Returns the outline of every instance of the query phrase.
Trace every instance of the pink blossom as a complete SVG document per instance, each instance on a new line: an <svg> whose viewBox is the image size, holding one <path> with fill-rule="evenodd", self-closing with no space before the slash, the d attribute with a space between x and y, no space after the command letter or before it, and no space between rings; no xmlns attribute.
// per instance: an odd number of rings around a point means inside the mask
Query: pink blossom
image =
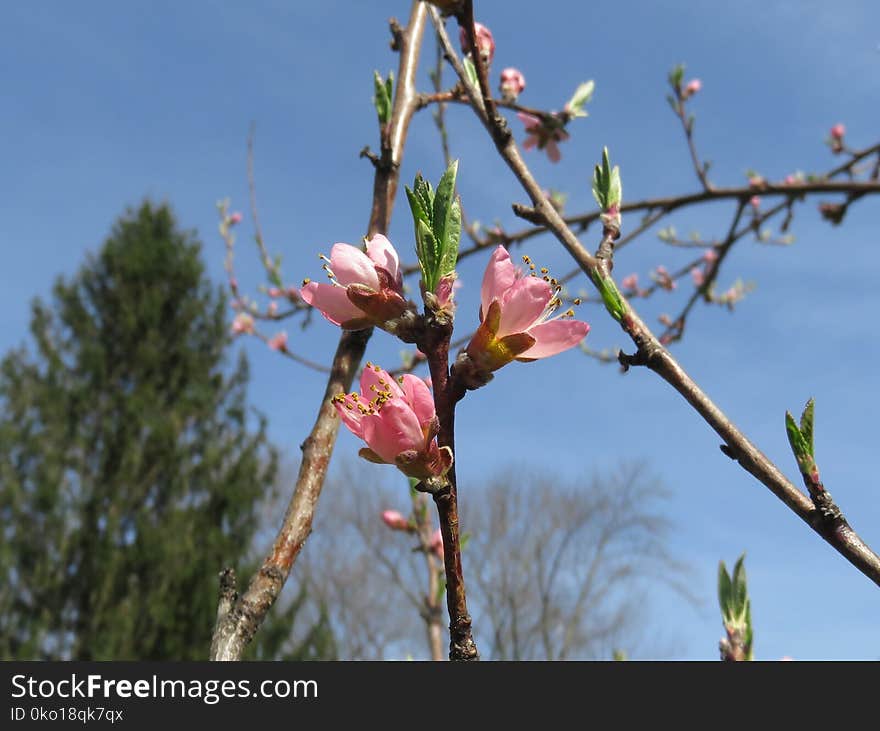
<svg viewBox="0 0 880 731"><path fill-rule="evenodd" d="M474 22L474 28L477 45L482 55L486 60L487 63L491 63L495 49L495 45L493 37L489 29L485 26L478 22ZM464 28L460 26L460 32L459 37L462 50L465 53L471 53L471 49L468 37Z"/></svg>
<svg viewBox="0 0 880 731"><path fill-rule="evenodd" d="M242 214L239 212L234 212L229 215L228 220L229 225L233 226L239 224L242 220Z"/></svg>
<svg viewBox="0 0 880 731"><path fill-rule="evenodd" d="M282 293L280 289L276 287L272 287L268 289L267 293L270 298L276 298L281 297Z"/></svg>
<svg viewBox="0 0 880 731"><path fill-rule="evenodd" d="M760 188L764 187L766 180L761 176L756 174L749 177L748 181L751 188Z"/></svg>
<svg viewBox="0 0 880 731"><path fill-rule="evenodd" d="M557 143L568 139L569 135L560 122L548 118L542 119L526 112L518 112L517 117L524 123L527 136L523 143L523 147L526 151L537 146L538 149L546 150L549 159L553 162L559 162L561 155Z"/></svg>
<svg viewBox="0 0 880 731"><path fill-rule="evenodd" d="M830 131L830 135L832 139L838 140L842 140L845 134L845 126L841 123L837 123L831 127Z"/></svg>
<svg viewBox="0 0 880 731"><path fill-rule="evenodd" d="M268 340L267 344L270 349L281 352L285 352L287 349L287 343L288 337L286 331L281 331Z"/></svg>
<svg viewBox="0 0 880 731"><path fill-rule="evenodd" d="M442 535L440 528L437 528L435 532L432 534L429 546L430 550L442 561L444 560L444 551Z"/></svg>
<svg viewBox="0 0 880 731"><path fill-rule="evenodd" d="M702 258L704 262L711 264L718 260L719 256L715 249L709 249L704 252Z"/></svg>
<svg viewBox="0 0 880 731"><path fill-rule="evenodd" d="M267 313L272 316L276 315L278 310L278 303L272 300L267 307Z"/></svg>
<svg viewBox="0 0 880 731"><path fill-rule="evenodd" d="M494 371L515 359L527 361L551 356L577 345L588 334L590 327L587 323L573 319L573 310L551 317L562 304L558 294L562 287L546 274L542 277L525 275L522 269L514 265L507 250L499 245L494 251L484 274L481 291L480 325L466 349L468 355L484 373ZM523 258L533 267L528 258Z"/></svg>
<svg viewBox="0 0 880 731"><path fill-rule="evenodd" d="M371 324L383 326L386 321L399 317L408 307L403 295L402 278L398 254L385 236L377 234L366 242L366 254L356 247L345 243L337 243L332 246L330 258L321 257L326 262L323 266L330 279L330 284L317 283L306 280L300 294L304 301L320 310L323 316L332 323L351 330L361 329Z"/></svg>
<svg viewBox="0 0 880 731"><path fill-rule="evenodd" d="M452 454L448 447L439 448L435 440L439 426L431 393L422 379L407 373L397 382L386 371L368 362L360 379L361 393L339 394L332 399L342 421L351 432L366 442L367 446L358 453L365 459L378 463L393 464L409 476L421 479L445 474L452 462Z"/></svg>
<svg viewBox="0 0 880 731"><path fill-rule="evenodd" d="M633 273L628 275L621 280L621 285L622 289L633 292L636 292L638 289L638 273Z"/></svg>
<svg viewBox="0 0 880 731"><path fill-rule="evenodd" d="M254 324L254 320L248 313L240 312L234 319L231 327L232 333L237 335L245 333L249 334L253 332Z"/></svg>
<svg viewBox="0 0 880 731"><path fill-rule="evenodd" d="M696 78L689 81L684 88L682 94L682 99L687 99L700 91L702 87L702 83L700 79Z"/></svg>
<svg viewBox="0 0 880 731"><path fill-rule="evenodd" d="M756 211L760 208L761 200L760 196L754 195L756 196L752 196L749 202L753 209Z"/></svg>
<svg viewBox="0 0 880 731"><path fill-rule="evenodd" d="M793 174L789 174L784 177L783 184L786 185L790 185L794 184L798 182L797 178Z"/></svg>
<svg viewBox="0 0 880 731"><path fill-rule="evenodd" d="M705 283L705 274L701 268L697 267L693 267L690 271L691 278L695 286L699 288Z"/></svg>
<svg viewBox="0 0 880 731"><path fill-rule="evenodd" d="M399 530L409 530L410 526L408 519L404 515L397 511L391 510L386 510L382 512L381 517L386 526L392 529Z"/></svg>
<svg viewBox="0 0 880 731"><path fill-rule="evenodd" d="M655 270L652 277L660 287L667 291L671 291L675 289L677 285L671 275L663 265L658 265Z"/></svg>
<svg viewBox="0 0 880 731"><path fill-rule="evenodd" d="M510 100L515 100L526 87L526 82L523 74L517 68L509 67L502 70L500 77L500 91L503 98Z"/></svg>

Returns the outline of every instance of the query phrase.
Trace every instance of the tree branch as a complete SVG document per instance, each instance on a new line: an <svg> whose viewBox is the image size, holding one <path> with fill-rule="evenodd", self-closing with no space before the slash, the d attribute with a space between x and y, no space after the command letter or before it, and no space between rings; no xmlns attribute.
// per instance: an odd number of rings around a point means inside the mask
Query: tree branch
<svg viewBox="0 0 880 731"><path fill-rule="evenodd" d="M622 366L645 365L679 392L724 441L726 453L769 489L793 511L859 570L880 587L880 559L848 525L829 526L821 517L810 499L785 477L777 467L748 439L699 387L670 353L665 349L626 299L616 291L622 309L614 316L638 348L633 356L621 354ZM432 18L447 55L472 101L472 107L494 141L499 153L531 198L536 210L543 215L544 223L594 283L598 278L614 287L607 261L592 256L583 246L569 227L549 204L544 202L540 187L523 161L515 142L511 138L503 139L493 127L495 120L487 114L456 56L439 16L432 11ZM741 189L735 195L722 189L705 191L694 198L743 197ZM762 192L773 191L783 193L802 191L802 186L768 186ZM839 184L823 182L818 184L828 190L840 188ZM856 162L855 157L836 171L849 169ZM857 185L875 187L880 193L880 186L873 182ZM863 157L877 150L870 149L858 154Z"/></svg>
<svg viewBox="0 0 880 731"><path fill-rule="evenodd" d="M302 446L303 456L294 492L271 552L243 594L215 627L210 656L212 660L240 660L245 649L276 600L309 533L338 432L339 422L331 398L339 393L349 390L372 332L368 329L342 333L331 368L331 372L314 427ZM389 164L377 166L374 178L373 195L368 231L369 235L388 231L399 178L399 170L410 121L416 108L415 80L426 17L424 3L414 1L407 29L394 34L399 53L398 82L390 121L382 130L382 158Z"/></svg>

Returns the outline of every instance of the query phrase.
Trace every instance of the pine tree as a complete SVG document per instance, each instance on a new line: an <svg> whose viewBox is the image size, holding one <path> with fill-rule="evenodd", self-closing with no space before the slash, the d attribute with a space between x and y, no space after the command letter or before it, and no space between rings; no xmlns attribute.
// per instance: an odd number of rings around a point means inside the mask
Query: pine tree
<svg viewBox="0 0 880 731"><path fill-rule="evenodd" d="M232 368L225 358L231 344L224 295L206 278L196 235L179 230L169 207L146 204L123 215L104 244L69 282L61 277L53 288L53 307L34 301L31 325L36 355L21 347L7 354L0 367L0 656L6 659L205 659L216 612L218 570L227 565L243 566L258 526L258 501L271 489L277 457L267 439L264 420L249 408L246 397L248 366L243 353ZM321 624L311 629L303 646L287 648L290 623L299 606L294 601L255 650L260 657L322 657L333 654L332 639Z"/></svg>

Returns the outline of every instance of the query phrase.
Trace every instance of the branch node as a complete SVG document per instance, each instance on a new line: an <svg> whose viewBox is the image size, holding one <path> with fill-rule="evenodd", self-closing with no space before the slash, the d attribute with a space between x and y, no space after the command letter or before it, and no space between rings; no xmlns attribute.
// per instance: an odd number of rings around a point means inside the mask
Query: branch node
<svg viewBox="0 0 880 731"><path fill-rule="evenodd" d="M400 51L403 45L404 39L404 31L399 22L396 18L392 17L389 21L389 27L392 37L390 44L391 51Z"/></svg>

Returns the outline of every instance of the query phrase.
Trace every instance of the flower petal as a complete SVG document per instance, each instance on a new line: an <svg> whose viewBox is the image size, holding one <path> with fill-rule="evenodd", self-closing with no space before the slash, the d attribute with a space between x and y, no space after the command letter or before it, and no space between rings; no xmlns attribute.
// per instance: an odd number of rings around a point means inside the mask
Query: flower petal
<svg viewBox="0 0 880 731"><path fill-rule="evenodd" d="M352 433L359 438L363 438L363 424L364 416L358 408L357 402L352 398L351 394L346 394L343 398L334 400L333 402L342 421Z"/></svg>
<svg viewBox="0 0 880 731"><path fill-rule="evenodd" d="M331 322L337 325L364 317L366 315L350 301L345 287L332 284L310 282L301 288L301 296L304 301L321 311L322 315Z"/></svg>
<svg viewBox="0 0 880 731"><path fill-rule="evenodd" d="M524 125L527 132L529 132L536 128L542 127L542 120L537 116L524 112L518 112L517 116Z"/></svg>
<svg viewBox="0 0 880 731"><path fill-rule="evenodd" d="M402 272L400 271L399 256L389 240L383 234L376 234L370 239L366 241L366 246L367 256L373 261L375 265L384 269L390 274L398 290L402 289Z"/></svg>
<svg viewBox="0 0 880 731"><path fill-rule="evenodd" d="M481 316L485 315L493 299L501 299L505 291L509 289L517 279L516 270L509 253L503 246L499 245L494 251L485 271L481 288Z"/></svg>
<svg viewBox="0 0 880 731"><path fill-rule="evenodd" d="M362 373L360 381L361 393L361 398L368 402L375 398L378 391L390 391L393 398L404 398L404 393L395 379L383 369L376 365L368 363Z"/></svg>
<svg viewBox="0 0 880 731"><path fill-rule="evenodd" d="M331 248L330 265L338 283L344 286L355 283L365 284L375 290L379 290L379 282L373 261L361 250L349 244L343 243L337 243Z"/></svg>
<svg viewBox="0 0 880 731"><path fill-rule="evenodd" d="M553 139L549 139L546 144L545 150L551 162L557 163L561 160L561 155L556 141Z"/></svg>
<svg viewBox="0 0 880 731"><path fill-rule="evenodd" d="M589 323L568 319L556 319L531 328L528 332L535 338L536 342L534 346L521 354L518 358L527 359L537 359L552 356L576 345L585 338L590 329Z"/></svg>
<svg viewBox="0 0 880 731"><path fill-rule="evenodd" d="M404 374L402 388L406 400L412 408L422 428L431 421L435 415L435 408L432 394L424 380L411 374Z"/></svg>
<svg viewBox="0 0 880 731"><path fill-rule="evenodd" d="M364 421L364 438L368 446L385 461L394 463L397 456L403 452L411 450L421 451L424 447L424 437L416 415L410 406L402 399L393 399L382 405L378 415Z"/></svg>
<svg viewBox="0 0 880 731"><path fill-rule="evenodd" d="M552 291L549 283L538 277L528 276L515 282L513 286L508 289L501 302L501 320L496 334L498 338L515 333L525 332L537 321L544 311L552 296Z"/></svg>

